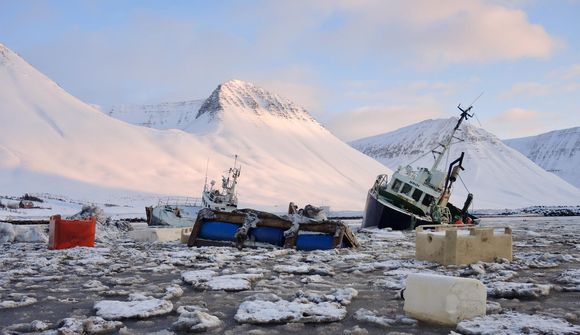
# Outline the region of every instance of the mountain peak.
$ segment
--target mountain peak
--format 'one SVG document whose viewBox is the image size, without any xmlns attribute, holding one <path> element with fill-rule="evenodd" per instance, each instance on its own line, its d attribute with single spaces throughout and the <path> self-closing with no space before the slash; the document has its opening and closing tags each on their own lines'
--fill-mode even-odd
<svg viewBox="0 0 580 335">
<path fill-rule="evenodd" d="M 230 80 L 219 85 L 205 101 L 200 108 L 196 118 L 206 114 L 213 118 L 226 110 L 235 110 L 241 112 L 254 114 L 258 116 L 268 114 L 282 118 L 289 119 L 295 119 L 309 121 L 314 121 L 311 115 L 303 108 L 298 106 L 288 99 L 282 97 L 266 90 L 251 83 L 240 80 Z"/>
<path fill-rule="evenodd" d="M 0 65 L 2 65 L 7 64 L 12 58 L 13 60 L 15 56 L 18 57 L 15 53 L 1 43 L 0 44 Z"/>
</svg>

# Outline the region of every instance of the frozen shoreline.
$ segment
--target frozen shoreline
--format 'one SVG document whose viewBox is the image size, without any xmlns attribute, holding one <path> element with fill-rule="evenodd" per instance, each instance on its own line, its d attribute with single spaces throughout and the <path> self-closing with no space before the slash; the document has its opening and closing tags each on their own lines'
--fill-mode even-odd
<svg viewBox="0 0 580 335">
<path fill-rule="evenodd" d="M 0 329 L 30 329 L 41 322 L 47 325 L 46 335 L 58 327 L 60 321 L 69 318 L 90 323 L 136 333 L 159 332 L 169 335 L 181 327 L 197 327 L 210 333 L 231 334 L 253 332 L 257 334 L 335 333 L 354 334 L 383 334 L 386 330 L 418 334 L 447 334 L 453 329 L 413 322 L 405 318 L 398 292 L 403 287 L 406 274 L 414 272 L 427 272 L 480 279 L 494 289 L 487 300 L 500 305 L 493 305 L 494 321 L 482 320 L 479 325 L 510 323 L 508 312 L 520 313 L 537 319 L 550 318 L 558 320 L 557 325 L 579 325 L 578 302 L 580 298 L 580 289 L 575 276 L 580 264 L 580 219 L 576 217 L 558 218 L 535 217 L 524 220 L 517 218 L 483 219 L 484 226 L 511 225 L 514 231 L 514 261 L 510 263 L 481 263 L 476 266 L 444 267 L 414 260 L 414 233 L 357 232 L 363 247 L 357 250 L 308 251 L 218 248 L 191 248 L 175 243 L 138 243 L 124 239 L 98 243 L 96 248 L 78 248 L 59 251 L 47 250 L 45 243 L 24 243 L 0 244 L 0 264 L 4 270 L 0 275 L 0 304 L 14 307 L 1 309 Z M 267 306 L 277 299 L 293 309 L 297 322 L 288 323 L 284 317 L 273 324 L 262 325 L 236 321 L 235 315 L 244 307 L 238 320 L 255 320 L 250 311 Z M 100 316 L 93 307 L 105 300 L 130 317 L 108 323 L 95 318 Z M 301 323 L 300 313 L 322 313 L 319 320 L 334 321 Z M 342 305 L 334 292 L 350 292 L 349 304 Z M 197 273 L 194 278 L 191 273 L 187 283 L 182 277 L 187 271 Z M 139 312 L 131 315 L 130 308 L 139 308 Z M 472 324 L 467 324 L 463 329 L 474 329 Z M 255 302 L 242 306 L 249 299 Z"/>
</svg>

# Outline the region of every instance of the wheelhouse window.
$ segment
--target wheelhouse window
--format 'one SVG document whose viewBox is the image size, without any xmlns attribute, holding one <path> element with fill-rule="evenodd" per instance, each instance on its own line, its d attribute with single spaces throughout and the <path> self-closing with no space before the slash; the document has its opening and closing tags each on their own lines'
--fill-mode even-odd
<svg viewBox="0 0 580 335">
<path fill-rule="evenodd" d="M 409 195 L 412 189 L 412 186 L 406 183 L 405 183 L 402 188 L 400 192 L 402 194 L 404 194 Z"/>
<path fill-rule="evenodd" d="M 412 197 L 415 201 L 419 201 L 419 200 L 421 197 L 423 193 L 423 192 L 418 189 L 415 189 L 412 195 Z"/>
<path fill-rule="evenodd" d="M 422 204 L 425 206 L 430 206 L 434 199 L 434 197 L 426 193 L 423 199 Z"/>
<path fill-rule="evenodd" d="M 392 186 L 392 190 L 397 193 L 400 188 L 402 184 L 401 180 L 395 179 Z"/>
</svg>

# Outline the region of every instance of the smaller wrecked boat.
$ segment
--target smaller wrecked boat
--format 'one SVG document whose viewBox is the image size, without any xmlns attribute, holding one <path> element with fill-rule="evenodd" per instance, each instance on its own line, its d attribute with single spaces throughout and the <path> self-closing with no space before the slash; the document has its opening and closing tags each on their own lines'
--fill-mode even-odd
<svg viewBox="0 0 580 335">
<path fill-rule="evenodd" d="M 239 249 L 246 247 L 293 248 L 300 250 L 322 250 L 345 247 L 349 248 L 358 247 L 359 243 L 349 227 L 341 221 L 327 220 L 318 221 L 299 214 L 290 214 L 286 216 L 278 216 L 274 214 L 250 209 L 236 210 L 232 212 L 227 212 L 208 209 L 203 209 L 199 213 L 188 240 L 188 246 L 235 246 Z"/>
<path fill-rule="evenodd" d="M 222 176 L 222 190 L 214 189 L 215 183 L 214 179 L 211 181 L 209 187 L 207 183 L 207 176 L 202 195 L 202 207 L 222 211 L 232 211 L 237 209 L 238 201 L 237 195 L 236 193 L 237 179 L 240 175 L 241 171 L 241 167 L 236 167 L 237 163 L 237 155 L 235 155 L 234 166 L 228 170 L 227 176 Z"/>
<path fill-rule="evenodd" d="M 173 200 L 160 201 L 157 206 L 146 207 L 147 222 L 149 226 L 184 227 L 191 227 L 198 213 L 202 208 L 206 208 L 223 211 L 232 211 L 237 209 L 238 201 L 236 189 L 237 184 L 237 180 L 241 172 L 241 167 L 237 167 L 237 154 L 234 161 L 234 166 L 228 170 L 227 175 L 222 175 L 222 186 L 221 190 L 214 188 L 216 182 L 213 180 L 208 184 L 206 179 L 201 199 L 194 199 L 188 198 L 183 201 Z"/>
</svg>

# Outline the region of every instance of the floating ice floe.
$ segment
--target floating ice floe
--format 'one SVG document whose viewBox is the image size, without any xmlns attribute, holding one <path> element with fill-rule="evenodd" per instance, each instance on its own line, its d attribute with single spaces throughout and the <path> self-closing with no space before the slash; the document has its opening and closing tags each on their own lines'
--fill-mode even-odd
<svg viewBox="0 0 580 335">
<path fill-rule="evenodd" d="M 29 323 L 24 323 L 14 324 L 3 328 L 3 332 L 10 334 L 11 332 L 22 333 L 36 333 L 44 331 L 50 328 L 50 324 L 48 324 L 43 321 L 35 320 Z"/>
<path fill-rule="evenodd" d="M 302 264 L 297 266 L 293 265 L 275 265 L 272 270 L 279 273 L 298 274 L 303 274 L 314 275 L 316 274 L 324 276 L 332 276 L 336 273 L 334 271 L 331 267 L 324 265 L 316 265 Z"/>
<path fill-rule="evenodd" d="M 246 290 L 250 290 L 252 287 L 252 282 L 257 280 L 263 278 L 263 274 L 259 273 L 260 274 L 237 274 L 217 276 L 210 279 L 204 285 L 210 290 L 239 291 Z"/>
<path fill-rule="evenodd" d="M 532 253 L 516 253 L 514 258 L 516 263 L 521 264 L 530 268 L 551 268 L 559 266 L 561 263 L 568 262 L 578 261 L 578 258 L 568 254 L 558 254 L 548 253 L 534 252 Z"/>
<path fill-rule="evenodd" d="M 109 290 L 109 287 L 104 285 L 98 280 L 90 280 L 85 283 L 81 286 L 86 290 L 84 291 L 94 292 L 105 291 Z"/>
<path fill-rule="evenodd" d="M 300 281 L 305 284 L 314 283 L 320 284 L 321 283 L 327 283 L 327 282 L 322 276 L 318 275 L 310 275 L 308 276 L 304 276 Z"/>
<path fill-rule="evenodd" d="M 0 243 L 2 243 L 13 242 L 16 235 L 13 225 L 9 223 L 1 222 L 0 223 Z"/>
<path fill-rule="evenodd" d="M 190 284 L 199 289 L 219 290 L 230 291 L 237 291 L 248 290 L 252 288 L 252 283 L 264 277 L 263 273 L 260 272 L 256 273 L 250 273 L 232 274 L 218 275 L 216 271 L 210 270 L 195 270 L 191 271 L 183 272 L 181 276 L 183 281 Z"/>
<path fill-rule="evenodd" d="M 71 318 L 65 318 L 60 323 L 57 332 L 60 335 L 92 334 L 107 334 L 116 332 L 123 327 L 123 323 L 118 321 L 107 321 L 100 317 L 93 316 L 85 319 Z"/>
<path fill-rule="evenodd" d="M 415 326 L 419 323 L 417 320 L 401 315 L 394 316 L 396 318 L 391 318 L 384 316 L 380 316 L 374 311 L 369 310 L 362 308 L 355 312 L 354 317 L 356 321 L 366 322 L 370 323 L 384 327 L 390 327 L 396 325 L 402 325 Z"/>
<path fill-rule="evenodd" d="M 373 240 L 377 240 L 381 239 L 385 240 L 394 239 L 404 239 L 405 237 L 402 231 L 394 231 L 389 229 L 367 228 L 361 228 L 363 229 L 359 229 L 358 233 L 365 233 L 370 235 Z"/>
<path fill-rule="evenodd" d="M 562 335 L 571 334 L 580 334 L 580 327 L 571 324 L 564 320 L 544 316 L 523 314 L 521 313 L 509 312 L 504 314 L 498 314 L 488 315 L 470 320 L 461 321 L 457 326 L 457 331 L 462 334 L 473 335 L 485 335 L 489 334 L 500 335 L 525 334 L 558 334 Z"/>
<path fill-rule="evenodd" d="M 104 300 L 96 303 L 94 306 L 97 315 L 107 320 L 117 320 L 131 318 L 139 318 L 141 319 L 169 313 L 173 310 L 173 305 L 171 301 L 133 294 L 130 297 L 130 301 L 122 301 Z"/>
<path fill-rule="evenodd" d="M 566 285 L 563 288 L 564 291 L 576 291 L 576 292 L 580 291 L 580 269 L 570 269 L 561 273 L 555 280 L 558 283 Z"/>
<path fill-rule="evenodd" d="M 139 276 L 135 276 L 133 277 L 114 277 L 109 279 L 109 282 L 114 285 L 130 286 L 136 284 L 141 284 L 147 281 L 143 278 Z"/>
<path fill-rule="evenodd" d="M 545 296 L 549 295 L 552 286 L 548 285 L 529 283 L 503 282 L 493 282 L 486 284 L 488 295 L 493 297 L 502 298 L 506 298 L 510 299 L 515 298 L 536 298 L 541 296 Z"/>
<path fill-rule="evenodd" d="M 358 296 L 358 291 L 353 288 L 337 288 L 330 292 L 325 294 L 317 292 L 308 291 L 304 292 L 299 290 L 296 294 L 296 299 L 305 299 L 308 301 L 316 303 L 325 302 L 337 302 L 343 305 L 348 305 L 351 303 L 352 299 Z"/>
<path fill-rule="evenodd" d="M 204 269 L 205 270 L 196 270 L 183 272 L 181 275 L 182 280 L 187 283 L 190 284 L 194 285 L 194 286 L 200 283 L 206 282 L 212 278 L 213 277 L 217 275 L 216 271 Z"/>
<path fill-rule="evenodd" d="M 174 285 L 166 287 L 163 298 L 161 299 L 168 300 L 182 296 L 184 292 L 182 288 L 178 285 Z"/>
<path fill-rule="evenodd" d="M 502 310 L 501 304 L 497 302 L 489 301 L 487 301 L 486 304 L 486 313 L 487 315 L 500 313 Z"/>
<path fill-rule="evenodd" d="M 265 295 L 261 294 L 250 297 L 240 305 L 235 316 L 235 320 L 241 323 L 261 324 L 284 323 L 291 323 L 296 322 L 300 323 L 315 322 L 333 322 L 343 320 L 347 312 L 344 306 L 335 302 L 312 302 L 304 298 L 298 298 L 293 301 L 287 301 L 273 294 Z"/>
<path fill-rule="evenodd" d="M 45 232 L 43 228 L 38 226 L 15 226 L 14 229 L 15 233 L 14 242 L 39 243 L 48 243 L 48 236 Z"/>
<path fill-rule="evenodd" d="M 312 269 L 310 265 L 306 264 L 303 264 L 298 266 L 290 265 L 275 265 L 272 269 L 276 272 L 282 273 L 301 274 L 309 274 L 311 270 Z"/>
<path fill-rule="evenodd" d="M 10 293 L 6 298 L 10 300 L 8 300 L 0 301 L 0 310 L 3 309 L 22 307 L 31 305 L 37 302 L 37 299 L 33 297 L 28 296 L 24 294 L 16 293 Z"/>
<path fill-rule="evenodd" d="M 223 322 L 217 317 L 208 313 L 207 314 L 207 309 L 196 306 L 181 306 L 176 310 L 180 315 L 177 321 L 172 325 L 172 329 L 177 331 L 196 332 L 202 332 L 222 326 Z"/>
</svg>

